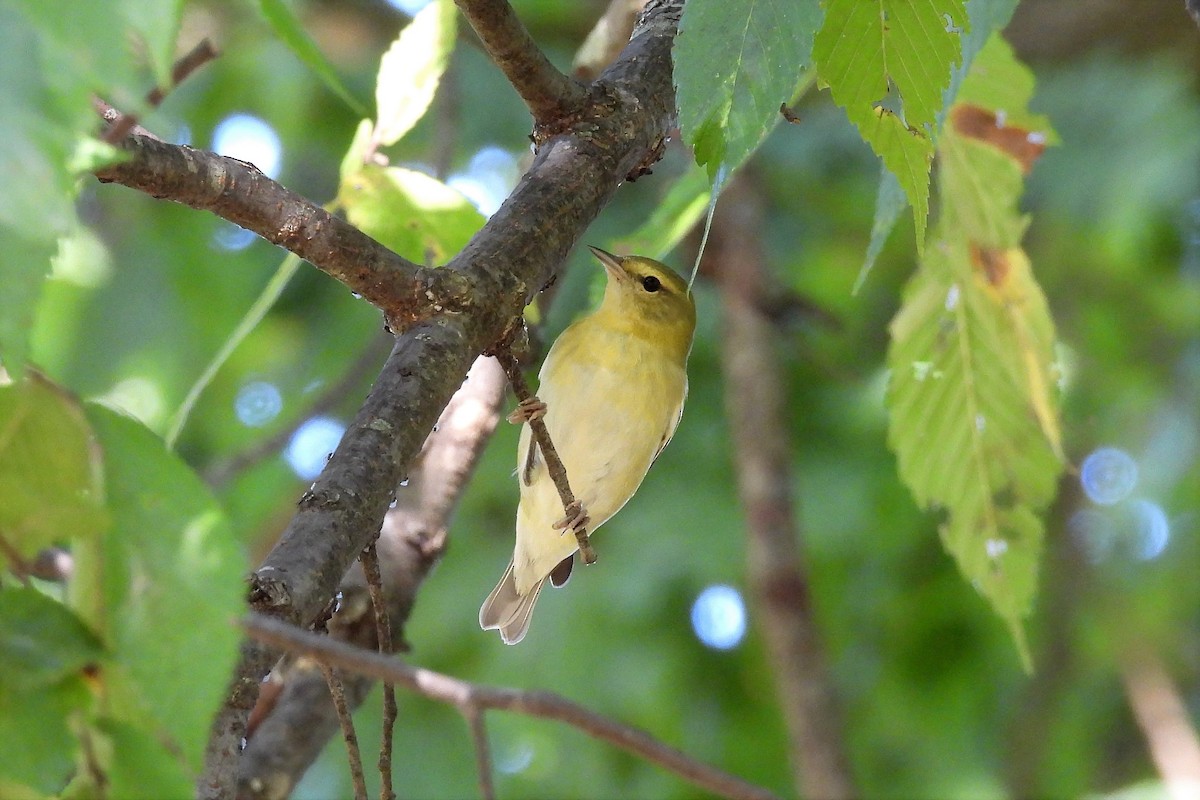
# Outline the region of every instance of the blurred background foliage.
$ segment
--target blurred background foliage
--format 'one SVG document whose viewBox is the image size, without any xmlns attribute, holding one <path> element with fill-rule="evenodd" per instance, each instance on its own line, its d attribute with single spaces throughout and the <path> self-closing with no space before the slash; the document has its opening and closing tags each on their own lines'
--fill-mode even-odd
<svg viewBox="0 0 1200 800">
<path fill-rule="evenodd" d="M 810 93 L 798 109 L 802 122 L 779 127 L 744 172 L 764 203 L 765 242 L 774 281 L 827 311 L 837 325 L 806 314 L 780 320 L 778 341 L 787 386 L 802 534 L 820 622 L 844 707 L 847 744 L 863 797 L 1116 796 L 1139 788 L 1156 797 L 1156 771 L 1125 694 L 1133 656 L 1149 654 L 1165 663 L 1194 719 L 1200 714 L 1200 466 L 1200 35 L 1177 0 L 1156 0 L 1113 12 L 1111 3 L 1023 2 L 1011 27 L 1013 45 L 1039 77 L 1034 109 L 1049 116 L 1063 141 L 1036 164 L 1023 205 L 1034 217 L 1025 245 L 1053 311 L 1069 371 L 1064 393 L 1065 446 L 1075 465 L 1101 445 L 1119 448 L 1135 460 L 1139 479 L 1125 505 L 1096 507 L 1068 475 L 1048 519 L 1047 553 L 1030 632 L 1037 672 L 1024 675 L 1004 627 L 960 576 L 937 540 L 935 517 L 918 512 L 885 444 L 885 333 L 915 259 L 911 223 L 902 222 L 860 293 L 851 293 L 869 236 L 879 170 L 876 160 L 826 94 Z M 740 631 L 735 605 L 715 605 L 726 649 L 704 644 L 692 621 L 697 599 L 707 586 L 743 587 L 743 544 L 719 362 L 718 297 L 702 279 L 688 409 L 678 434 L 636 497 L 598 539 L 602 562 L 545 599 L 527 642 L 512 649 L 477 630 L 477 608 L 511 551 L 517 428 L 503 425 L 489 447 L 453 524 L 448 553 L 424 587 L 406 633 L 415 663 L 481 682 L 555 690 L 784 794 L 791 794 L 785 735 L 753 613 Z M 214 217 L 91 181 L 79 200 L 86 226 L 74 234 L 40 300 L 31 354 L 35 365 L 85 397 L 105 396 L 159 431 L 277 267 L 282 252 Z M 178 444 L 183 458 L 214 480 L 253 565 L 274 539 L 385 355 L 379 313 L 316 270 L 304 268 L 202 396 Z M 246 158 L 317 203 L 330 200 L 358 118 L 281 44 L 249 4 L 200 2 L 187 4 L 182 45 L 210 36 L 224 54 L 180 87 L 142 124 L 165 138 Z M 470 42 L 467 32 L 430 114 L 388 154 L 393 162 L 441 173 L 488 212 L 505 196 L 529 158 L 529 117 L 511 88 Z M 693 790 L 651 766 L 552 723 L 494 713 L 489 719 L 501 797 L 689 797 Z M 471 796 L 476 782 L 468 732 L 454 709 L 402 694 L 396 751 L 397 790 L 414 799 Z M 355 96 L 369 100 L 379 59 L 416 3 L 314 0 L 294 8 Z M 643 221 L 690 160 L 675 143 L 653 175 L 623 187 L 586 239 L 613 249 Z M 605 3 L 516 0 L 517 12 L 563 70 Z M 547 341 L 583 308 L 595 269 L 578 252 L 567 269 L 544 332 Z M 335 740 L 296 793 L 311 798 L 348 794 L 343 745 Z M 1090 22 L 1058 35 L 1061 5 L 1077 6 Z M 380 704 L 367 702 L 359 732 L 370 747 Z M 1111 13 L 1144 14 L 1138 23 L 1096 25 Z M 694 243 L 671 255 L 675 266 L 691 265 Z"/>
</svg>

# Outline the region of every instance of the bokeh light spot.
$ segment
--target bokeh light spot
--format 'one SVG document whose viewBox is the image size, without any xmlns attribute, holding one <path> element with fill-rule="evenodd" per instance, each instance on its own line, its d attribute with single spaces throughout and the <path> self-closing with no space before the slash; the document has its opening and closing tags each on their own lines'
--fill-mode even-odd
<svg viewBox="0 0 1200 800">
<path fill-rule="evenodd" d="M 1139 499 L 1130 502 L 1129 509 L 1133 521 L 1131 549 L 1134 556 L 1141 560 L 1153 560 L 1163 553 L 1170 539 L 1170 525 L 1165 512 L 1161 506 L 1149 500 Z"/>
<path fill-rule="evenodd" d="M 1068 527 L 1077 545 L 1091 564 L 1100 564 L 1112 555 L 1117 537 L 1117 527 L 1107 512 L 1085 507 L 1075 512 L 1068 521 Z"/>
<path fill-rule="evenodd" d="M 739 592 L 732 587 L 725 585 L 715 585 L 705 588 L 697 597 L 691 609 L 691 622 L 697 638 L 706 646 L 714 649 L 727 650 L 736 647 L 743 639 L 746 631 L 747 623 L 744 602 Z"/>
<path fill-rule="evenodd" d="M 234 403 L 236 416 L 241 423 L 248 427 L 261 427 L 276 417 L 282 409 L 282 397 L 276 385 L 263 381 L 252 381 L 240 388 Z"/>
<path fill-rule="evenodd" d="M 218 123 L 213 133 L 212 149 L 216 153 L 253 164 L 263 173 L 272 179 L 278 177 L 282 161 L 282 146 L 279 137 L 272 127 L 262 120 L 249 114 L 239 113 L 228 116 Z"/>
<path fill-rule="evenodd" d="M 1123 450 L 1111 447 L 1101 447 L 1089 454 L 1082 464 L 1080 478 L 1084 492 L 1093 502 L 1103 505 L 1112 505 L 1126 498 L 1137 483 L 1138 475 L 1138 467 L 1133 458 Z"/>
<path fill-rule="evenodd" d="M 305 480 L 315 479 L 320 473 L 329 457 L 336 447 L 345 431 L 345 425 L 332 417 L 317 416 L 305 421 L 294 433 L 285 450 L 284 455 L 285 460 L 296 475 Z"/>
</svg>

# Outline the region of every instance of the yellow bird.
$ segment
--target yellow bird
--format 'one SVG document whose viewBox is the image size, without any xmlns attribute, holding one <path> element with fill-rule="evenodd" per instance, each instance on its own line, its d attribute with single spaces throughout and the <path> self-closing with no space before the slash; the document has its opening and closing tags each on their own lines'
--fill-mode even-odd
<svg viewBox="0 0 1200 800">
<path fill-rule="evenodd" d="M 582 519 L 592 532 L 615 514 L 634 494 L 657 456 L 669 442 L 679 422 L 687 392 L 686 364 L 696 324 L 695 305 L 687 283 L 669 267 L 647 257 L 620 257 L 592 247 L 607 273 L 607 285 L 600 308 L 566 328 L 551 348 L 540 373 L 540 402 L 513 413 L 513 422 L 542 414 L 552 441 L 564 465 L 572 489 L 584 510 L 573 518 L 564 518 L 562 503 L 526 423 L 520 434 L 517 471 L 520 488 L 514 555 L 499 582 L 481 607 L 479 619 L 482 629 L 498 629 L 505 644 L 517 644 L 525 636 L 538 595 L 547 579 L 560 587 L 569 576 L 578 547 L 573 528 Z"/>
</svg>

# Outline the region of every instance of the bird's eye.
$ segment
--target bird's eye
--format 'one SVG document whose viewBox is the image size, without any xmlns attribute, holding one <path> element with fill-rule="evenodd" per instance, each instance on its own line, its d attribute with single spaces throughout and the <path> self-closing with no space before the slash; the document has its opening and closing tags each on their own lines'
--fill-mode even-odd
<svg viewBox="0 0 1200 800">
<path fill-rule="evenodd" d="M 642 277 L 642 285 L 645 290 L 652 293 L 657 292 L 661 287 L 661 282 L 659 278 L 652 275 Z"/>
</svg>

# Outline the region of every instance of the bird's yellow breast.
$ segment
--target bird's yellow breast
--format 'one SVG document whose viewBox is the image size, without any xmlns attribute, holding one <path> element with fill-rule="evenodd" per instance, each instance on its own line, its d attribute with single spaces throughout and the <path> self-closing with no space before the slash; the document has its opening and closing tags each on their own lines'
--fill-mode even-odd
<svg viewBox="0 0 1200 800">
<path fill-rule="evenodd" d="M 593 314 L 567 329 L 556 341 L 542 368 L 539 395 L 548 407 L 544 421 L 568 475 L 573 491 L 589 512 L 593 531 L 620 509 L 636 491 L 657 454 L 675 431 L 686 395 L 687 385 L 684 359 L 656 345 L 653 341 L 614 330 Z M 551 527 L 563 514 L 562 504 L 541 458 L 535 458 L 533 469 L 525 474 L 531 436 L 527 424 L 522 433 L 517 457 L 521 497 L 517 518 L 517 540 L 514 561 L 514 579 L 521 594 L 577 549 L 574 536 Z"/>
</svg>

